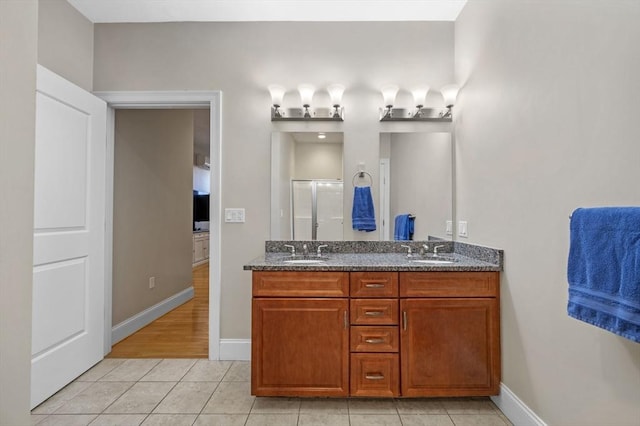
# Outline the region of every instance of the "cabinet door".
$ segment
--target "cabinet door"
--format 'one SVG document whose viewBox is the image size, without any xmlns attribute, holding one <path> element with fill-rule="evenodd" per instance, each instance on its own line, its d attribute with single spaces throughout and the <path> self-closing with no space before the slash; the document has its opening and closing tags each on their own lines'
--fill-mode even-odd
<svg viewBox="0 0 640 426">
<path fill-rule="evenodd" d="M 205 260 L 209 258 L 209 242 L 208 235 L 203 241 L 203 259 Z"/>
<path fill-rule="evenodd" d="M 494 395 L 498 393 L 500 364 L 499 323 L 498 301 L 494 298 L 445 298 L 441 299 L 401 299 L 401 383 L 403 396 L 469 396 Z"/>
<path fill-rule="evenodd" d="M 194 242 L 194 262 L 199 262 L 203 260 L 204 258 L 204 241 L 200 239 L 195 239 Z"/>
<path fill-rule="evenodd" d="M 254 298 L 252 310 L 252 394 L 259 396 L 347 396 L 349 391 L 349 343 L 348 302 L 346 298 L 324 299 L 309 298 L 273 299 Z"/>
</svg>

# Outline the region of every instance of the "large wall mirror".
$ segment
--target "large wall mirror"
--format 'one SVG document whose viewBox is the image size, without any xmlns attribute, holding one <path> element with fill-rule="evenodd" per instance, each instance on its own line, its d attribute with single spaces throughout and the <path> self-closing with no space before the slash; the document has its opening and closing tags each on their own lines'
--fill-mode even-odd
<svg viewBox="0 0 640 426">
<path fill-rule="evenodd" d="M 381 240 L 406 240 L 406 236 L 396 228 L 402 216 L 409 216 L 413 224 L 413 240 L 425 240 L 429 235 L 447 238 L 451 238 L 446 232 L 447 221 L 452 221 L 453 198 L 452 148 L 451 135 L 447 132 L 430 133 L 424 132 L 412 132 L 408 133 L 380 133 L 380 141 L 381 187 L 380 192 Z"/>
<path fill-rule="evenodd" d="M 351 176 L 344 177 L 343 156 L 344 134 L 340 132 L 273 132 L 272 136 L 271 157 L 271 240 L 343 240 L 345 226 L 350 227 L 350 211 L 344 211 L 343 200 L 353 198 Z M 452 221 L 453 200 L 452 145 L 450 132 L 404 132 L 400 133 L 380 133 L 379 151 L 380 167 L 377 175 L 372 169 L 374 193 L 377 227 L 376 233 L 380 240 L 394 240 L 397 233 L 395 228 L 397 216 L 411 215 L 413 223 L 413 240 L 425 240 L 429 235 L 450 238 L 445 232 L 447 221 Z"/>
</svg>

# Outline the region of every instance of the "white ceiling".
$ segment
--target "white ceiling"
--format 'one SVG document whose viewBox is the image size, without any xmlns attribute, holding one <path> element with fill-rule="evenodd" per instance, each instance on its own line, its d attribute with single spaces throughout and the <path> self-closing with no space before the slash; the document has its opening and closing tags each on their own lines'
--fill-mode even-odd
<svg viewBox="0 0 640 426">
<path fill-rule="evenodd" d="M 67 0 L 71 4 L 93 23 L 162 22 L 287 21 L 454 21 L 468 0 Z"/>
<path fill-rule="evenodd" d="M 343 132 L 320 132 L 325 134 L 326 137 L 323 139 L 318 138 L 318 132 L 292 132 L 291 135 L 296 143 L 343 143 Z"/>
</svg>

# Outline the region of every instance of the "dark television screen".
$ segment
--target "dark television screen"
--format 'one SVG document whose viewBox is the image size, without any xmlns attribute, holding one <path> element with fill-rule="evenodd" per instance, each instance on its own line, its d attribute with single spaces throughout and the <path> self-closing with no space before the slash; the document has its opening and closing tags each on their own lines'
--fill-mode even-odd
<svg viewBox="0 0 640 426">
<path fill-rule="evenodd" d="M 196 222 L 209 221 L 209 194 L 194 194 L 193 209 L 193 221 Z"/>
</svg>

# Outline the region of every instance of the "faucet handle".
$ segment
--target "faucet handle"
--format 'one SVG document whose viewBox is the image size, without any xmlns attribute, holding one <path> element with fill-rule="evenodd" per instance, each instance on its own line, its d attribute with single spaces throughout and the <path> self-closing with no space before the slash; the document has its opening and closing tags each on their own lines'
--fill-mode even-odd
<svg viewBox="0 0 640 426">
<path fill-rule="evenodd" d="M 317 248 L 317 257 L 321 257 L 322 255 L 322 248 L 325 248 L 329 246 L 327 245 L 319 245 Z"/>
<path fill-rule="evenodd" d="M 438 251 L 439 248 L 442 248 L 446 246 L 444 245 L 436 245 L 435 247 L 434 245 L 433 251 L 434 257 L 438 255 L 437 251 Z"/>
<path fill-rule="evenodd" d="M 291 249 L 291 255 L 292 257 L 296 255 L 295 246 L 286 244 L 283 246 Z"/>
<path fill-rule="evenodd" d="M 401 247 L 406 248 L 408 249 L 407 253 L 407 257 L 412 257 L 412 250 L 411 246 L 407 245 L 401 245 Z"/>
</svg>

